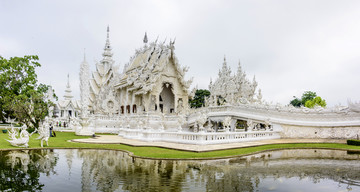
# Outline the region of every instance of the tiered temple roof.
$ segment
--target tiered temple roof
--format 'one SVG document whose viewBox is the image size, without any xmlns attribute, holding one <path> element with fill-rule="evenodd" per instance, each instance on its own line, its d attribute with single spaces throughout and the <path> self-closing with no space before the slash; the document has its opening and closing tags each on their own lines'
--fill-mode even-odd
<svg viewBox="0 0 360 192">
<path fill-rule="evenodd" d="M 113 55 L 112 50 L 110 43 L 109 36 L 109 26 L 107 29 L 107 37 L 105 45 L 103 55 L 102 53 L 103 58 L 100 62 L 96 63 L 96 69 L 97 70 L 92 73 L 92 77 L 90 80 L 90 105 L 94 103 L 101 90 L 101 88 L 108 85 L 111 79 L 114 75 L 114 66 L 113 68 L 114 61 L 112 58 Z"/>
<path fill-rule="evenodd" d="M 144 41 L 144 46 L 136 51 L 135 55 L 131 57 L 129 63 L 125 65 L 123 74 L 119 82 L 116 86 L 116 88 L 121 88 L 128 87 L 128 90 L 138 90 L 135 94 L 145 94 L 152 90 L 156 83 L 161 77 L 161 75 L 176 75 L 182 86 L 183 91 L 187 92 L 192 80 L 185 81 L 184 76 L 188 69 L 188 67 L 181 67 L 175 55 L 174 50 L 175 49 L 174 45 L 175 41 L 170 41 L 169 45 L 165 45 L 165 42 L 159 43 L 157 41 L 147 44 L 147 38 L 145 34 Z M 173 63 L 176 71 L 164 71 L 169 62 Z"/>
</svg>

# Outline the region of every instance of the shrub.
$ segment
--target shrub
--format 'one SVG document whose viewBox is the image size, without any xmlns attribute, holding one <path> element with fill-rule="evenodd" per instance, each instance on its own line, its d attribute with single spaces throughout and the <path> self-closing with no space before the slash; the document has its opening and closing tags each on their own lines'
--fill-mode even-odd
<svg viewBox="0 0 360 192">
<path fill-rule="evenodd" d="M 351 140 L 347 140 L 347 144 L 350 145 L 360 146 L 360 140 L 349 139 Z"/>
</svg>

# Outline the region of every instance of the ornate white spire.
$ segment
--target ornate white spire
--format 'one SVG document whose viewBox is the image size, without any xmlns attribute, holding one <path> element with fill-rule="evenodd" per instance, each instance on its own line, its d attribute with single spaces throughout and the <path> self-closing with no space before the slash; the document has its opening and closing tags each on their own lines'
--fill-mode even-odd
<svg viewBox="0 0 360 192">
<path fill-rule="evenodd" d="M 143 42 L 146 44 L 148 41 L 147 35 L 146 31 L 144 37 Z"/>
<path fill-rule="evenodd" d="M 242 75 L 242 69 L 240 59 L 238 63 L 237 75 Z"/>
<path fill-rule="evenodd" d="M 84 59 L 80 66 L 79 79 L 80 77 L 80 91 L 81 107 L 81 111 L 82 117 L 86 117 L 88 113 L 88 109 L 90 93 L 90 84 L 89 86 L 90 78 L 90 72 L 89 65 L 86 61 L 85 51 L 84 54 Z"/>
<path fill-rule="evenodd" d="M 73 98 L 72 93 L 70 86 L 69 79 L 69 73 L 67 76 L 67 83 L 65 92 L 64 97 L 65 100 L 71 100 Z"/>
<path fill-rule="evenodd" d="M 110 46 L 109 33 L 109 25 L 107 28 L 107 36 L 106 43 L 104 49 L 103 58 L 101 62 L 103 64 L 107 63 L 112 64 L 113 62 L 112 58 L 113 54 L 111 51 L 112 51 L 111 44 Z"/>
</svg>

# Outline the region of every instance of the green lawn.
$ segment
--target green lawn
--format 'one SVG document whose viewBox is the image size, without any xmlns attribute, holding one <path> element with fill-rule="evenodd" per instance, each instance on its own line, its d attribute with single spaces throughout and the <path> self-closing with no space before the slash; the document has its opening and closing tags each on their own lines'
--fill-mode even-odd
<svg viewBox="0 0 360 192">
<path fill-rule="evenodd" d="M 112 149 L 119 150 L 128 151 L 132 153 L 136 156 L 154 158 L 172 158 L 176 159 L 205 158 L 215 158 L 235 156 L 245 155 L 247 154 L 254 153 L 266 150 L 271 150 L 293 148 L 323 148 L 334 149 L 353 150 L 360 151 L 360 146 L 354 146 L 343 144 L 328 143 L 312 144 L 305 144 L 301 143 L 295 144 L 275 144 L 260 146 L 244 148 L 233 149 L 200 153 L 161 148 L 157 147 L 134 147 L 126 145 L 120 144 L 98 144 L 76 143 L 68 142 L 68 140 L 84 138 L 89 138 L 86 136 L 77 136 L 73 133 L 65 132 L 56 132 L 58 137 L 53 137 L 49 139 L 49 147 L 54 148 L 84 148 L 107 149 Z M 10 145 L 5 139 L 8 139 L 8 134 L 0 133 L 0 149 L 14 149 L 18 148 Z M 29 144 L 30 148 L 40 148 L 40 141 L 35 139 L 39 135 L 35 134 L 30 138 Z"/>
</svg>

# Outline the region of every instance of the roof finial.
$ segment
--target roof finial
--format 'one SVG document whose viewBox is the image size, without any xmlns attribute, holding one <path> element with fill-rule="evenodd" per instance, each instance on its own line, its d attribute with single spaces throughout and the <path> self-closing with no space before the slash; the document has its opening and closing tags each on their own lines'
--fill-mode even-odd
<svg viewBox="0 0 360 192">
<path fill-rule="evenodd" d="M 65 95 L 64 96 L 65 100 L 71 100 L 73 97 L 71 93 L 72 92 L 70 86 L 69 78 L 69 74 L 68 72 L 67 78 L 68 78 L 66 87 L 65 91 Z"/>
<path fill-rule="evenodd" d="M 143 42 L 146 44 L 148 41 L 147 35 L 146 31 L 144 37 Z"/>
<path fill-rule="evenodd" d="M 67 79 L 67 88 L 70 88 L 69 78 L 69 74 L 68 72 Z"/>
<path fill-rule="evenodd" d="M 86 61 L 86 48 L 84 48 L 84 61 Z"/>
<path fill-rule="evenodd" d="M 107 38 L 109 38 L 109 24 L 107 27 Z"/>
</svg>

